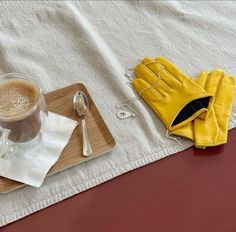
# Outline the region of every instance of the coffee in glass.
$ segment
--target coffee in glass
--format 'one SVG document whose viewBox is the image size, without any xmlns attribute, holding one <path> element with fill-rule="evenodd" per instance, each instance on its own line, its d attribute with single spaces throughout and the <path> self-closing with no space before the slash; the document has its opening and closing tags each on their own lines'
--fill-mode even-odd
<svg viewBox="0 0 236 232">
<path fill-rule="evenodd" d="M 38 136 L 40 132 L 42 124 L 42 112 L 46 112 L 46 107 L 44 99 L 42 93 L 41 89 L 37 83 L 33 79 L 26 75 L 22 74 L 12 73 L 0 77 L 0 126 L 2 133 L 8 131 L 8 138 L 11 142 L 18 143 L 24 143 L 28 142 L 32 140 Z M 2 146 L 2 150 L 5 148 Z"/>
</svg>

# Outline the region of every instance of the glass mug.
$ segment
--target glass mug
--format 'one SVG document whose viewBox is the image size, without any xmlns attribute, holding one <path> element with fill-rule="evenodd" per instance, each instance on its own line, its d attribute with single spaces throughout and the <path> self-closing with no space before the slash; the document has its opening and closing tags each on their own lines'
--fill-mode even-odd
<svg viewBox="0 0 236 232">
<path fill-rule="evenodd" d="M 42 90 L 38 83 L 31 77 L 25 74 L 17 73 L 11 73 L 0 76 L 0 157 L 6 157 L 16 151 L 18 146 L 24 146 L 25 149 L 29 149 L 36 144 L 39 144 L 41 136 L 41 132 L 43 128 L 43 125 L 47 115 L 47 110 L 45 101 Z"/>
</svg>

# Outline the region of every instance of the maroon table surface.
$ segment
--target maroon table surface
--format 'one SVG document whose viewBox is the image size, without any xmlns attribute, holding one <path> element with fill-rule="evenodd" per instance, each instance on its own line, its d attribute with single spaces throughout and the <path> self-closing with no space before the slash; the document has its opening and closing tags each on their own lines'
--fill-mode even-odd
<svg viewBox="0 0 236 232">
<path fill-rule="evenodd" d="M 91 231 L 95 232 L 148 231 L 158 231 L 167 232 L 171 231 L 192 232 L 236 232 L 236 226 L 236 129 L 229 132 L 229 140 L 226 145 L 202 150 L 192 148 L 130 172 L 75 196 L 33 214 L 18 221 L 1 228 L 0 232 L 48 232 L 46 231 L 54 232 Z"/>
</svg>

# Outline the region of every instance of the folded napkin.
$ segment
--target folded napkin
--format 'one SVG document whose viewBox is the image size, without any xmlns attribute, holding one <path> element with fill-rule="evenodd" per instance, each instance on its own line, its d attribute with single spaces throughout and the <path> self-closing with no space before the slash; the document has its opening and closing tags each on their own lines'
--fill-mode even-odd
<svg viewBox="0 0 236 232">
<path fill-rule="evenodd" d="M 33 148 L 29 150 L 25 147 L 17 147 L 16 153 L 7 158 L 0 158 L 0 176 L 1 176 L 24 183 L 36 187 L 40 187 L 49 170 L 55 163 L 58 159 L 61 153 L 68 142 L 74 129 L 78 122 L 67 118 L 50 112 L 46 120 L 45 119 L 45 124 L 42 130 L 40 144 L 36 144 Z"/>
</svg>

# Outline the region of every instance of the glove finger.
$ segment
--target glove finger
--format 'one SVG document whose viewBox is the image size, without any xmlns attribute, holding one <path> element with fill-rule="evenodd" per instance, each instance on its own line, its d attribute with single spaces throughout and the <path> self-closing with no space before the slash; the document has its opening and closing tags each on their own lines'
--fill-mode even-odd
<svg viewBox="0 0 236 232">
<path fill-rule="evenodd" d="M 203 87 L 206 91 L 214 96 L 215 96 L 217 92 L 220 87 L 224 74 L 224 71 L 220 69 L 216 70 L 214 70 L 210 72 L 206 79 L 204 87 Z"/>
<path fill-rule="evenodd" d="M 166 85 L 175 89 L 177 89 L 182 85 L 174 77 L 163 69 L 163 66 L 162 66 L 156 62 L 157 61 L 148 57 L 146 57 L 142 60 L 142 64 L 143 64 L 148 68 L 154 73 L 161 78 L 161 79 Z"/>
<path fill-rule="evenodd" d="M 224 75 L 222 82 L 215 98 L 214 110 L 217 119 L 218 125 L 220 129 L 217 140 L 218 144 L 223 144 L 227 142 L 228 130 L 228 126 L 232 110 L 233 103 L 234 99 L 236 83 L 234 77 L 229 75 L 225 76 Z"/>
<path fill-rule="evenodd" d="M 223 77 L 220 87 L 215 97 L 215 104 L 225 107 L 228 106 L 232 106 L 232 105 L 234 98 L 236 83 L 236 82 L 233 76 L 229 75 L 227 75 Z"/>
<path fill-rule="evenodd" d="M 204 88 L 206 83 L 207 77 L 209 73 L 209 71 L 202 71 L 195 82 L 197 83 L 195 84 L 197 84 L 203 88 Z"/>
<path fill-rule="evenodd" d="M 167 59 L 163 57 L 158 57 L 157 56 L 156 61 L 160 64 L 173 76 L 181 83 L 182 83 L 185 78 L 190 78 L 184 74 L 180 69 L 173 64 Z"/>
<path fill-rule="evenodd" d="M 166 97 L 169 92 L 170 92 L 170 88 L 157 76 L 149 69 L 144 65 L 142 64 L 138 64 L 135 68 L 134 72 L 135 72 L 136 77 L 144 80 L 148 83 L 155 88 L 155 89 L 161 96 Z"/>
<path fill-rule="evenodd" d="M 148 84 L 145 80 L 138 78 L 137 78 L 133 80 L 132 85 L 134 88 L 138 93 L 139 94 L 141 94 L 141 96 L 147 103 L 152 102 L 157 102 L 161 101 L 163 97 L 153 88 L 151 87 L 149 83 Z"/>
<path fill-rule="evenodd" d="M 212 94 L 213 98 L 211 98 L 209 104 L 208 111 L 199 116 L 202 120 L 204 120 L 208 118 L 214 102 L 214 96 L 216 95 L 222 81 L 223 75 L 224 75 L 224 71 L 219 69 L 218 70 L 214 70 L 210 72 L 208 71 L 202 71 L 198 77 L 196 81 L 196 85 L 197 84 L 207 91 L 208 93 Z"/>
<path fill-rule="evenodd" d="M 209 114 L 208 119 L 204 121 L 204 120 L 197 118 L 194 121 L 194 130 L 195 146 L 198 147 L 202 147 L 215 146 L 217 143 L 217 139 L 219 132 L 219 128 L 216 116 L 214 110 L 211 110 Z"/>
</svg>

